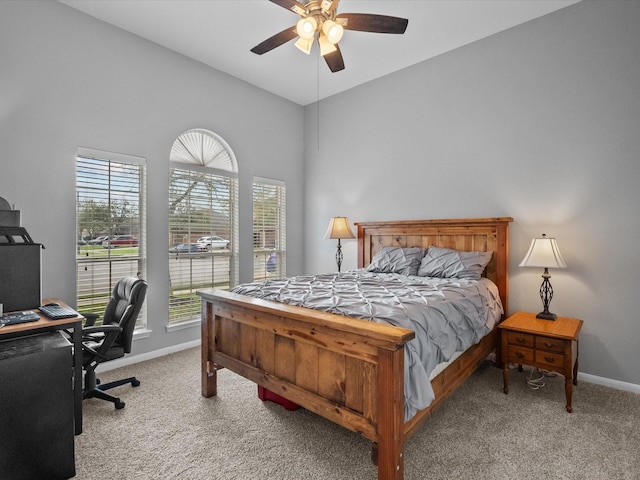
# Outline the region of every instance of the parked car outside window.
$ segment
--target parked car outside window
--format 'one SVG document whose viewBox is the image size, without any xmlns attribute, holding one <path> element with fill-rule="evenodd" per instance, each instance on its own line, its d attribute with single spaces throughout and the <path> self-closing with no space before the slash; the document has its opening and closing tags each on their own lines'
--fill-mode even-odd
<svg viewBox="0 0 640 480">
<path fill-rule="evenodd" d="M 97 237 L 96 238 L 89 241 L 88 244 L 95 245 L 102 245 L 104 241 L 108 240 L 110 238 L 106 235 Z"/>
<path fill-rule="evenodd" d="M 205 236 L 207 237 L 202 237 L 197 240 L 197 244 L 202 250 L 206 250 L 222 248 L 226 248 L 230 241 L 218 236 Z"/>
<path fill-rule="evenodd" d="M 191 243 L 192 244 L 186 243 L 182 243 L 184 244 L 179 244 L 169 249 L 169 253 L 197 253 L 201 251 L 199 246 L 197 244 Z"/>
<path fill-rule="evenodd" d="M 103 248 L 115 248 L 121 246 L 138 246 L 138 238 L 132 235 L 119 235 L 107 240 L 102 243 Z"/>
</svg>

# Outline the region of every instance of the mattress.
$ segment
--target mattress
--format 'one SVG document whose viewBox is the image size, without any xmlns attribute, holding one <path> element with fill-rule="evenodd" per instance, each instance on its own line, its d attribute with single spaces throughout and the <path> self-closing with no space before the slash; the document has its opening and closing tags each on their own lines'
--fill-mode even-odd
<svg viewBox="0 0 640 480">
<path fill-rule="evenodd" d="M 430 381 L 441 368 L 490 332 L 499 320 L 503 311 L 497 286 L 486 278 L 475 280 L 425 277 L 392 273 L 376 273 L 358 269 L 340 273 L 305 275 L 243 284 L 233 288 L 233 292 L 267 300 L 279 302 L 406 328 L 415 331 L 416 337 L 405 345 L 405 420 L 412 418 L 418 410 L 428 407 L 435 397 Z"/>
</svg>

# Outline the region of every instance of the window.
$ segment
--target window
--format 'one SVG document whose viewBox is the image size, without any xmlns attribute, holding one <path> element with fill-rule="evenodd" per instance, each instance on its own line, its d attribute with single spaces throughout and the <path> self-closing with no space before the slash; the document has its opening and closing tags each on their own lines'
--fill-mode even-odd
<svg viewBox="0 0 640 480">
<path fill-rule="evenodd" d="M 103 313 L 115 283 L 124 276 L 139 276 L 144 278 L 146 269 L 145 254 L 145 191 L 145 160 L 137 157 L 83 149 L 79 149 L 76 158 L 76 170 L 77 278 L 77 310 L 81 313 Z M 144 305 L 138 319 L 138 326 L 146 326 L 146 309 Z"/>
<path fill-rule="evenodd" d="M 214 287 L 226 289 L 235 284 L 238 274 L 238 262 L 235 254 L 237 235 L 237 168 L 232 152 L 222 139 L 211 132 L 199 129 L 185 132 L 174 143 L 171 153 L 168 215 L 169 219 L 169 323 L 173 324 L 200 318 L 201 300 L 196 291 L 201 288 Z"/>
<path fill-rule="evenodd" d="M 260 280 L 272 277 L 282 277 L 286 275 L 286 199 L 284 183 L 275 180 L 255 178 L 253 185 L 253 239 L 254 261 L 254 280 Z"/>
</svg>

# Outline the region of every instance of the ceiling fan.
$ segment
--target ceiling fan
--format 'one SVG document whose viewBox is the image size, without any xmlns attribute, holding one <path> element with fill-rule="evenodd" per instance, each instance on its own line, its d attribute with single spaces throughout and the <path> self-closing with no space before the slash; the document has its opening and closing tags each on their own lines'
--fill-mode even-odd
<svg viewBox="0 0 640 480">
<path fill-rule="evenodd" d="M 344 29 L 349 30 L 378 33 L 404 34 L 408 24 L 408 19 L 384 15 L 351 13 L 337 14 L 338 0 L 310 0 L 304 3 L 294 0 L 268 0 L 273 3 L 292 11 L 301 17 L 295 26 L 286 29 L 272 36 L 251 49 L 252 52 L 261 55 L 270 51 L 299 36 L 295 44 L 302 51 L 309 54 L 316 37 L 320 48 L 320 52 L 332 72 L 337 72 L 345 68 L 341 52 L 338 43 L 342 37 Z"/>
</svg>

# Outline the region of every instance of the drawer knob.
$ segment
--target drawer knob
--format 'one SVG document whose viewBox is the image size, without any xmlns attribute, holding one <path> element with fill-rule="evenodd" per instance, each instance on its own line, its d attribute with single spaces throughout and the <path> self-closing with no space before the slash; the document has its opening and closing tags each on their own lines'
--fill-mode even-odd
<svg viewBox="0 0 640 480">
<path fill-rule="evenodd" d="M 554 362 L 554 358 L 549 356 L 545 356 L 544 358 L 548 363 L 552 363 Z"/>
<path fill-rule="evenodd" d="M 554 345 L 553 344 L 549 342 L 545 342 L 545 347 L 550 348 Z"/>
<path fill-rule="evenodd" d="M 516 355 L 517 357 L 521 359 L 524 358 L 524 354 L 522 352 L 518 351 L 517 350 Z"/>
<path fill-rule="evenodd" d="M 521 337 L 517 337 L 516 340 L 516 342 L 520 343 L 524 343 L 525 341 L 525 339 Z"/>
</svg>

